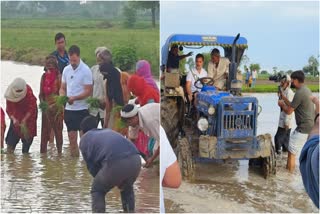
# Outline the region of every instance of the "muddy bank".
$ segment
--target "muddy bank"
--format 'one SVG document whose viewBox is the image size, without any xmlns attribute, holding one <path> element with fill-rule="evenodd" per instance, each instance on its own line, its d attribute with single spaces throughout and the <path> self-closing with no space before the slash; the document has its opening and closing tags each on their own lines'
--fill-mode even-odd
<svg viewBox="0 0 320 214">
<path fill-rule="evenodd" d="M 37 65 L 41 66 L 44 65 L 45 58 L 48 54 L 47 52 L 42 50 L 33 48 L 29 48 L 22 50 L 18 50 L 10 48 L 1 48 L 1 60 L 8 60 L 13 61 L 26 63 L 30 65 Z"/>
</svg>

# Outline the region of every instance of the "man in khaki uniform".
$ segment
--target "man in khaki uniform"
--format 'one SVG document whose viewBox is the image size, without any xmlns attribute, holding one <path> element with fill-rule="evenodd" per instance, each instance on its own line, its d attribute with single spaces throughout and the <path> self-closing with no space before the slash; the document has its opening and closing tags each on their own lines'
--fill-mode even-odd
<svg viewBox="0 0 320 214">
<path fill-rule="evenodd" d="M 207 68 L 208 73 L 208 77 L 212 77 L 214 80 L 214 86 L 220 90 L 225 90 L 226 82 L 227 77 L 229 72 L 229 66 L 230 62 L 228 58 L 222 57 L 220 57 L 220 51 L 216 48 L 214 48 L 211 52 L 211 60 L 208 64 L 208 70 Z"/>
</svg>

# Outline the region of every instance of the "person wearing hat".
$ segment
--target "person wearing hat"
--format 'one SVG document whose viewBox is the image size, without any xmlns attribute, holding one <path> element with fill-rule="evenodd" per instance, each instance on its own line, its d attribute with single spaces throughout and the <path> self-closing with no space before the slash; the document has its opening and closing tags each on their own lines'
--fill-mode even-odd
<svg viewBox="0 0 320 214">
<path fill-rule="evenodd" d="M 154 146 L 154 150 L 153 155 L 149 158 L 147 159 L 145 167 L 151 166 L 151 165 L 155 159 L 159 156 L 160 150 L 159 144 L 160 140 L 159 134 L 160 120 L 160 104 L 158 103 L 150 103 L 138 108 L 136 105 L 130 104 L 125 105 L 122 109 L 120 113 L 121 113 L 121 118 L 125 121 L 128 126 L 137 127 L 139 127 L 144 133 L 150 137 L 155 138 L 153 139 L 157 142 Z"/>
<path fill-rule="evenodd" d="M 280 155 L 281 151 L 286 152 L 288 151 L 288 145 L 290 137 L 290 134 L 292 126 L 292 120 L 294 113 L 292 114 L 288 114 L 281 110 L 279 120 L 277 132 L 274 138 L 275 144 L 276 153 Z M 280 91 L 278 95 L 280 99 L 284 98 L 280 96 L 282 96 L 286 97 L 291 103 L 292 99 L 293 101 L 294 93 L 290 87 L 291 83 L 291 79 L 289 75 L 285 75 L 281 78 L 280 85 Z M 282 95 L 280 93 L 281 91 Z"/>
<path fill-rule="evenodd" d="M 134 189 L 133 186 L 141 170 L 141 159 L 138 151 L 132 143 L 120 134 L 110 129 L 97 129 L 96 117 L 90 116 L 84 118 L 80 125 L 82 136 L 80 142 L 80 149 L 84 160 L 85 160 L 89 172 L 94 177 L 91 189 L 92 205 L 92 212 L 95 213 L 105 212 L 106 203 L 105 198 L 106 194 L 114 187 L 118 187 L 120 190 L 122 205 L 124 212 L 134 213 L 135 209 Z"/>
<path fill-rule="evenodd" d="M 171 48 L 168 55 L 167 65 L 167 72 L 169 72 L 173 69 L 179 69 L 179 64 L 180 60 L 181 60 L 187 57 L 192 56 L 193 52 L 189 52 L 188 54 L 183 55 L 179 55 L 179 49 L 177 44 L 173 44 L 171 47 Z"/>
<path fill-rule="evenodd" d="M 22 153 L 28 153 L 34 137 L 37 135 L 37 127 L 36 123 L 37 119 L 37 100 L 33 93 L 31 87 L 26 83 L 24 79 L 20 78 L 16 78 L 8 87 L 5 93 L 6 105 L 6 111 L 11 121 L 9 129 L 6 137 L 7 149 L 7 153 L 13 153 L 16 147 L 17 143 L 21 140 L 23 144 L 22 149 Z"/>
</svg>

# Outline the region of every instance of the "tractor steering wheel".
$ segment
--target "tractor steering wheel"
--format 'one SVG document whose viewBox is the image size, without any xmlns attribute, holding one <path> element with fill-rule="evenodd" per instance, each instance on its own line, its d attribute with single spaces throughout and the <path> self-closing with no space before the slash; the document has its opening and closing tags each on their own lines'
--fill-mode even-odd
<svg viewBox="0 0 320 214">
<path fill-rule="evenodd" d="M 202 77 L 195 81 L 194 86 L 198 89 L 203 89 L 201 88 L 205 85 L 213 86 L 214 84 L 214 79 L 211 77 Z M 198 84 L 199 80 L 202 86 L 200 86 L 202 87 L 198 86 Z"/>
</svg>

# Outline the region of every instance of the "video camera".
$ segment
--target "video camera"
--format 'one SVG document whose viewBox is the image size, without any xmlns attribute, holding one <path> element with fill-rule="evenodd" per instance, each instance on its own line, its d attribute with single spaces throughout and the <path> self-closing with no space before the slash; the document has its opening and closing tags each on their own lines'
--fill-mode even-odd
<svg viewBox="0 0 320 214">
<path fill-rule="evenodd" d="M 282 76 L 279 72 L 278 74 L 269 76 L 269 80 L 272 81 L 276 82 L 280 82 L 282 78 Z"/>
</svg>

